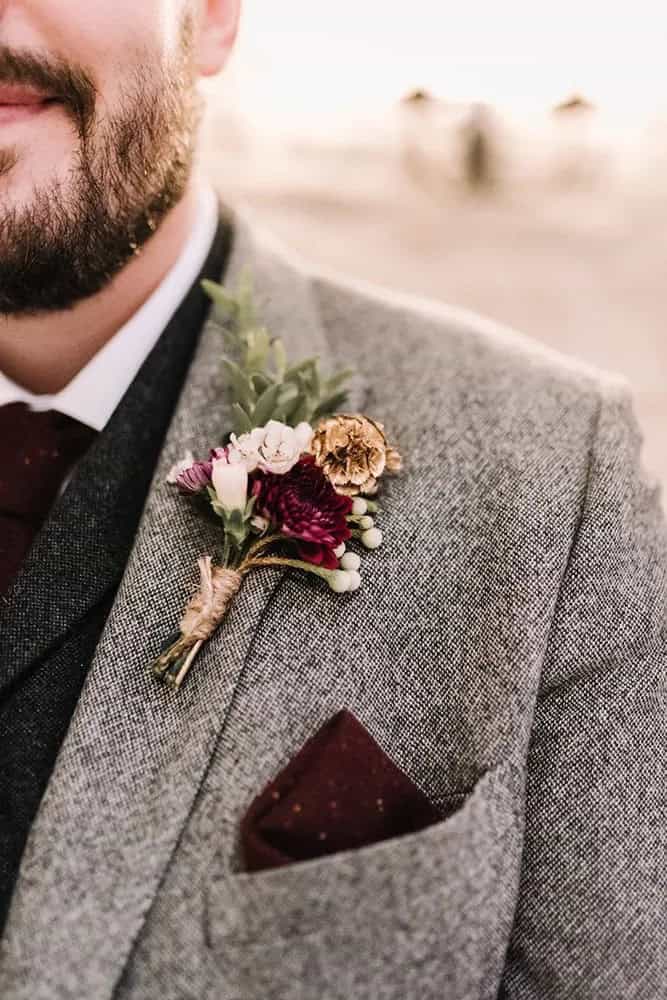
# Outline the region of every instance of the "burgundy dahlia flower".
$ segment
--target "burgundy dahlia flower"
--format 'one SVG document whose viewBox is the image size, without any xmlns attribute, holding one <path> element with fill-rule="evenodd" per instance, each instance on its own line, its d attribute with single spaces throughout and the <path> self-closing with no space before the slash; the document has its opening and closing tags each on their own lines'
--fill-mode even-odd
<svg viewBox="0 0 667 1000">
<path fill-rule="evenodd" d="M 253 478 L 252 494 L 256 497 L 255 512 L 267 518 L 275 528 L 288 537 L 298 540 L 298 553 L 303 560 L 332 570 L 339 565 L 333 550 L 350 538 L 351 533 L 346 520 L 352 509 L 352 499 L 337 493 L 311 455 L 303 457 L 289 472 L 282 474 L 258 472 Z"/>
</svg>

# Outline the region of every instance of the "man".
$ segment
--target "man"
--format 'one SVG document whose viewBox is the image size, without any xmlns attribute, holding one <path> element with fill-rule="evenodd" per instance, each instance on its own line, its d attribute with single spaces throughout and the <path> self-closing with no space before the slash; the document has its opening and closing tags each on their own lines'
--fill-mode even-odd
<svg viewBox="0 0 667 1000">
<path fill-rule="evenodd" d="M 2 604 L 0 612 L 0 854 L 4 931 L 0 956 L 0 994 L 8 1000 L 383 998 L 657 1000 L 667 995 L 665 631 L 667 552 L 658 495 L 638 469 L 638 439 L 625 388 L 469 315 L 306 274 L 239 219 L 221 214 L 192 168 L 199 112 L 196 80 L 223 67 L 237 30 L 238 0 L 9 1 L 0 5 L 0 370 Z M 278 569 L 252 574 L 177 696 L 155 682 L 147 669 L 191 593 L 195 559 L 215 546 L 216 532 L 164 482 L 171 467 L 189 449 L 200 455 L 230 427 L 219 317 L 209 315 L 199 280 L 213 277 L 234 288 L 243 271 L 251 274 L 262 319 L 295 359 L 318 353 L 326 367 L 353 366 L 359 374 L 350 407 L 382 420 L 405 456 L 404 471 L 387 485 L 381 501 L 385 546 L 368 557 L 362 591 L 339 599 L 311 578 Z M 309 773 L 321 846 L 290 863 L 252 871 L 244 864 L 242 833 L 252 802 L 332 721 L 342 719 L 351 735 L 325 751 Z M 419 799 L 431 818 L 395 835 L 375 790 L 383 767 L 393 787 Z M 328 852 L 324 841 L 342 801 L 347 811 L 337 826 L 357 847 Z M 370 808 L 383 832 L 372 837 L 360 827 Z"/>
</svg>

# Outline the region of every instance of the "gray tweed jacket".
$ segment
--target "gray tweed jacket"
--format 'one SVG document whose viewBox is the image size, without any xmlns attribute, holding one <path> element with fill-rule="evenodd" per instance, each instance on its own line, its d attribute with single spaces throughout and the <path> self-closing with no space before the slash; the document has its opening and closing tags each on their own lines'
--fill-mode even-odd
<svg viewBox="0 0 667 1000">
<path fill-rule="evenodd" d="M 196 557 L 214 546 L 211 530 L 164 483 L 166 471 L 190 447 L 201 454 L 225 430 L 229 414 L 221 384 L 219 323 L 210 318 L 171 425 L 127 571 L 28 844 L 2 947 L 0 993 L 7 1000 L 432 1000 L 663 1000 L 667 993 L 667 717 L 665 696 L 667 555 L 659 495 L 638 469 L 638 436 L 624 385 L 564 360 L 471 315 L 307 274 L 238 218 L 229 280 L 250 269 L 266 322 L 296 356 L 319 353 L 327 363 L 352 364 L 362 373 L 353 404 L 384 421 L 407 460 L 404 474 L 386 484 L 382 520 L 386 546 L 366 558 L 362 591 L 339 598 L 311 578 L 274 569 L 249 577 L 231 612 L 177 697 L 153 683 L 145 669 L 194 586 Z M 346 706 L 436 805 L 460 804 L 455 814 L 419 832 L 337 854 L 252 875 L 242 870 L 238 845 L 239 818 L 257 793 L 329 717 Z"/>
</svg>

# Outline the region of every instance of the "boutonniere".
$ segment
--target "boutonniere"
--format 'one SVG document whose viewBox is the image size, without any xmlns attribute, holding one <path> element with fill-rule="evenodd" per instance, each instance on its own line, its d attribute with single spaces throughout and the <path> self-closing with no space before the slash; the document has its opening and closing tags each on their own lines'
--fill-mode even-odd
<svg viewBox="0 0 667 1000">
<path fill-rule="evenodd" d="M 167 482 L 188 501 L 199 505 L 203 516 L 215 517 L 220 529 L 220 550 L 215 561 L 210 554 L 199 558 L 200 587 L 184 609 L 178 633 L 172 635 L 151 667 L 153 675 L 175 690 L 181 686 L 201 648 L 219 626 L 249 572 L 272 566 L 288 567 L 321 577 L 337 595 L 358 590 L 361 584 L 361 550 L 375 550 L 382 544 L 382 534 L 375 522 L 378 491 L 383 474 L 401 469 L 401 456 L 389 442 L 382 424 L 364 415 L 344 412 L 350 370 L 323 377 L 317 357 L 289 364 L 283 344 L 257 323 L 249 282 L 244 282 L 236 298 L 229 295 L 219 284 L 207 281 L 203 286 L 216 305 L 227 314 L 224 366 L 232 408 L 233 426 L 222 444 L 212 447 L 207 458 L 198 460 L 190 453 L 170 471 Z"/>
</svg>

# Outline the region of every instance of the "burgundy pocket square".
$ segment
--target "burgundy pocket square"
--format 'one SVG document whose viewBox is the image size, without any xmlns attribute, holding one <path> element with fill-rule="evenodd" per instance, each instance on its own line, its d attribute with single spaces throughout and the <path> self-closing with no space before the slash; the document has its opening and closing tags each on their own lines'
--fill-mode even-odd
<svg viewBox="0 0 667 1000">
<path fill-rule="evenodd" d="M 241 821 L 241 846 L 247 871 L 258 871 L 359 847 L 419 830 L 438 821 L 442 816 L 420 789 L 393 762 L 351 712 L 342 709 L 310 737 L 296 755 L 253 801 Z"/>
</svg>

